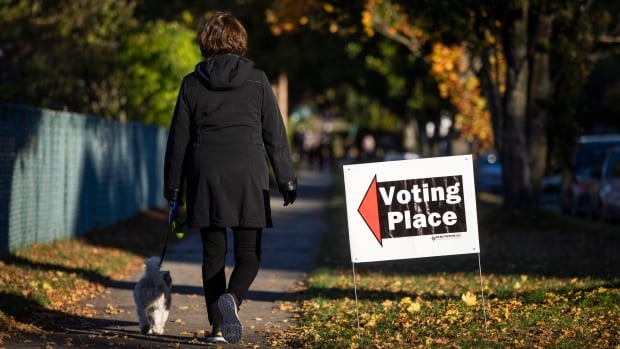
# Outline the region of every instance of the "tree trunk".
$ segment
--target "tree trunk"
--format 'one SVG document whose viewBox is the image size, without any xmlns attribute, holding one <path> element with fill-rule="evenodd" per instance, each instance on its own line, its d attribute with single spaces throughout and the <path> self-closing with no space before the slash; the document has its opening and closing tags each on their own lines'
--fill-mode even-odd
<svg viewBox="0 0 620 349">
<path fill-rule="evenodd" d="M 553 86 L 551 82 L 549 46 L 551 41 L 553 17 L 543 8 L 536 20 L 535 47 L 532 56 L 531 64 L 532 70 L 530 81 L 529 112 L 528 132 L 527 132 L 531 170 L 531 179 L 534 199 L 537 201 L 539 197 L 546 168 L 548 152 L 548 144 L 546 127 L 548 122 L 549 116 L 547 105 L 549 99 L 553 92 Z"/>
<path fill-rule="evenodd" d="M 497 78 L 492 78 L 498 74 L 498 72 L 496 67 L 498 63 L 492 64 L 490 61 L 491 55 L 495 56 L 495 62 L 499 62 L 498 53 L 489 49 L 484 49 L 481 58 L 481 68 L 478 74 L 483 88 L 485 92 L 485 96 L 488 101 L 489 110 L 491 115 L 491 121 L 494 138 L 494 145 L 496 149 L 501 149 L 503 143 L 502 140 L 502 123 L 503 119 L 502 96 L 500 92 L 500 84 Z"/>
<path fill-rule="evenodd" d="M 279 73 L 278 78 L 277 84 L 272 86 L 274 93 L 276 96 L 277 101 L 282 117 L 285 127 L 288 127 L 288 76 L 286 72 L 283 71 Z"/>
<path fill-rule="evenodd" d="M 418 138 L 419 133 L 416 119 L 413 115 L 409 115 L 406 119 L 405 124 L 403 128 L 402 139 L 402 146 L 405 151 L 409 152 L 420 153 L 420 150 Z"/>
<path fill-rule="evenodd" d="M 518 208 L 524 207 L 532 200 L 531 175 L 531 170 L 529 158 L 529 153 L 526 140 L 527 122 L 527 107 L 529 66 L 528 57 L 528 19 L 529 1 L 522 1 L 520 8 L 510 12 L 509 17 L 505 23 L 504 40 L 505 46 L 504 48 L 507 66 L 506 77 L 506 92 L 504 98 L 504 109 L 502 127 L 502 144 L 499 150 L 503 166 L 504 192 L 504 201 L 507 206 Z"/>
</svg>

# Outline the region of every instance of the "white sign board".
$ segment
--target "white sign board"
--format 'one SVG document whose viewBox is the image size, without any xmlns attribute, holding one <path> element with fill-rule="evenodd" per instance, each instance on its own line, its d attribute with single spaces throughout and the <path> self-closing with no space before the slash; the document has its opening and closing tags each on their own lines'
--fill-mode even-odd
<svg viewBox="0 0 620 349">
<path fill-rule="evenodd" d="M 463 155 L 420 159 L 370 163 L 343 166 L 351 258 L 353 263 L 448 255 L 478 253 L 479 247 L 476 203 L 472 155 Z"/>
</svg>

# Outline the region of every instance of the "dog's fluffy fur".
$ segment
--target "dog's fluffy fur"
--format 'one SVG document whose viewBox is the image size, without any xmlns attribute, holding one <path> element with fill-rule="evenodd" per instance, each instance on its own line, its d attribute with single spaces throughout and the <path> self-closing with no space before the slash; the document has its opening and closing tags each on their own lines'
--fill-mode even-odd
<svg viewBox="0 0 620 349">
<path fill-rule="evenodd" d="M 171 304 L 171 293 L 170 293 L 172 281 L 169 271 L 160 271 L 160 257 L 151 257 L 145 260 L 145 272 L 134 288 L 134 299 L 136 306 L 140 329 L 141 334 L 164 334 L 164 327 L 168 317 Z"/>
</svg>

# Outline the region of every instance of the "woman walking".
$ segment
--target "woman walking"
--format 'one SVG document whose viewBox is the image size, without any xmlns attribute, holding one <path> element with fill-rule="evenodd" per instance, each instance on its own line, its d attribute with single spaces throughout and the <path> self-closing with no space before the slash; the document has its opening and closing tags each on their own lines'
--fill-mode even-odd
<svg viewBox="0 0 620 349">
<path fill-rule="evenodd" d="M 250 286 L 258 273 L 261 251 L 262 228 L 272 227 L 269 199 L 269 163 L 272 169 L 285 206 L 295 201 L 297 184 L 283 121 L 273 92 L 265 73 L 254 66 L 253 62 L 244 57 L 247 49 L 247 34 L 242 24 L 228 12 L 217 12 L 207 21 L 197 37 L 204 60 L 196 66 L 195 71 L 183 78 L 169 133 L 164 166 L 164 195 L 171 205 L 182 200 L 184 183 L 186 184 L 187 222 L 189 228 L 200 228 L 203 250 L 202 279 L 209 321 L 212 326 L 209 342 L 238 342 L 242 336 L 242 327 L 237 312 Z M 227 284 L 225 272 L 225 258 L 227 247 L 227 227 L 233 231 L 235 265 Z"/>
</svg>

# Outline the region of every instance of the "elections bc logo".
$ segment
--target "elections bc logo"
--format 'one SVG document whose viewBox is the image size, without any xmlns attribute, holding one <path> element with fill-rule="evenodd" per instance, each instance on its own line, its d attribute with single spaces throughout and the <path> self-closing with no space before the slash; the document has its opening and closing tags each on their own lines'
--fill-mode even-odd
<svg viewBox="0 0 620 349">
<path fill-rule="evenodd" d="M 375 177 L 358 210 L 381 245 L 383 239 L 412 236 L 431 235 L 434 241 L 437 237 L 449 239 L 460 238 L 462 232 L 466 231 L 466 213 L 463 191 L 463 183 L 462 176 L 454 176 L 412 179 L 383 182 L 377 182 Z"/>
</svg>

